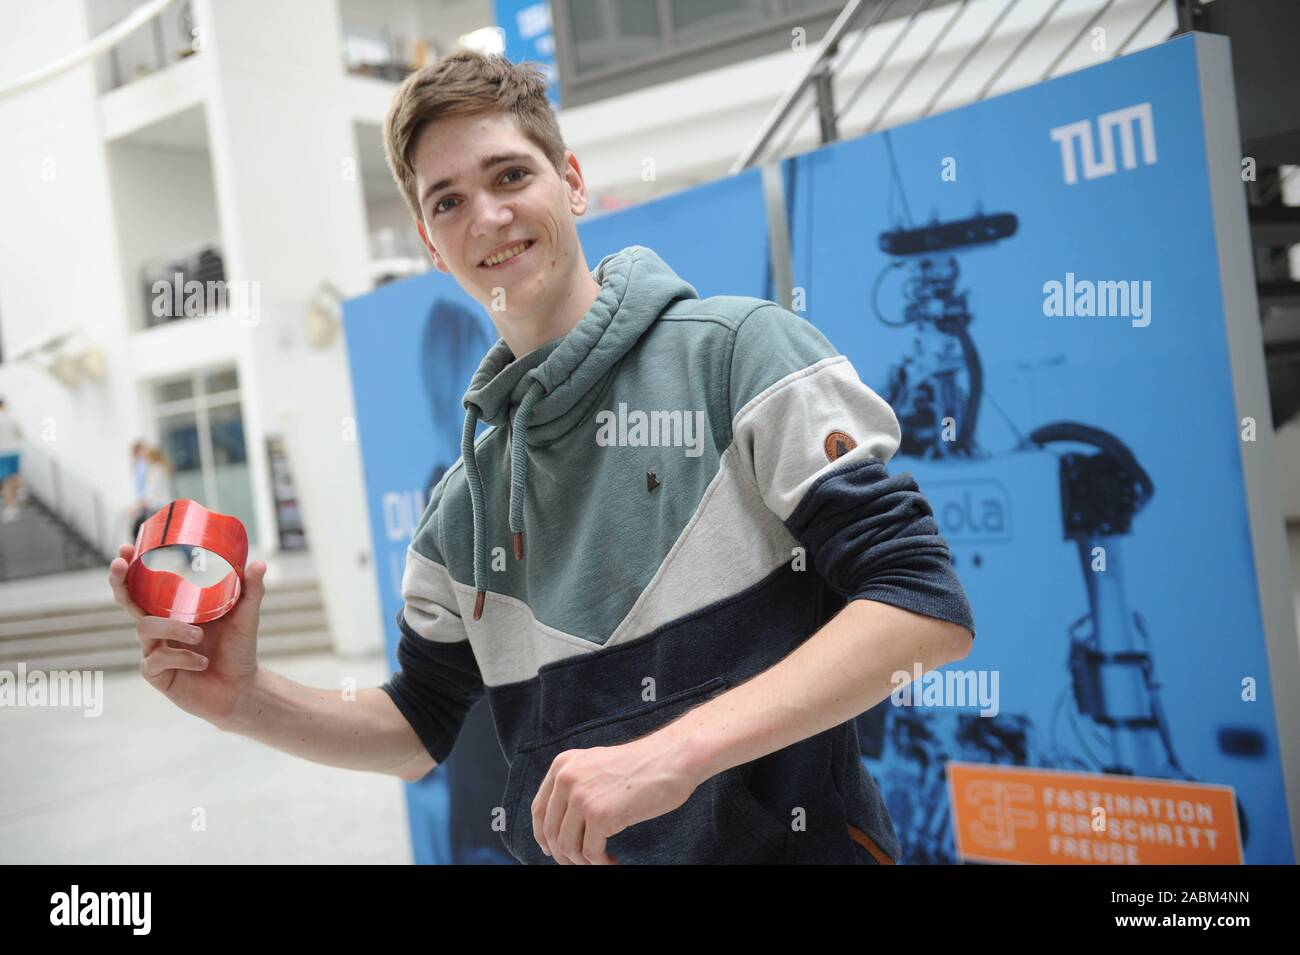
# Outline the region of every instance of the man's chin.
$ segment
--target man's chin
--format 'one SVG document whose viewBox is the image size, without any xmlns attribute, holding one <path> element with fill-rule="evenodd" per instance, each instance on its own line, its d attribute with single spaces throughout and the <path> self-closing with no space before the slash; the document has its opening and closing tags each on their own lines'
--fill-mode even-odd
<svg viewBox="0 0 1300 955">
<path fill-rule="evenodd" d="M 511 285 L 501 283 L 483 289 L 479 301 L 491 315 L 509 318 L 529 314 L 537 302 L 537 296 L 517 294 Z"/>
</svg>

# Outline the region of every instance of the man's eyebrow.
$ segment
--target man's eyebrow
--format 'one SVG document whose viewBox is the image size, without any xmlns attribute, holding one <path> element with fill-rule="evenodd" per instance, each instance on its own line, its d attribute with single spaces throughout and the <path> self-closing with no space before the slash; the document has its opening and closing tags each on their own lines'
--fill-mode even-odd
<svg viewBox="0 0 1300 955">
<path fill-rule="evenodd" d="M 497 165 L 508 162 L 523 161 L 531 161 L 531 156 L 521 153 L 505 153 L 486 156 L 480 162 L 479 166 L 480 170 L 485 171 Z M 444 178 L 428 186 L 421 197 L 421 204 L 428 200 L 430 195 L 454 184 L 454 178 Z"/>
</svg>

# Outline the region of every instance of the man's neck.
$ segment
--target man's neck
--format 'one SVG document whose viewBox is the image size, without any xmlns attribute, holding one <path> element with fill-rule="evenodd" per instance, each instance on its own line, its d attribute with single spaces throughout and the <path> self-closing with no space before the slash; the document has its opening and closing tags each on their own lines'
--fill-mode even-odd
<svg viewBox="0 0 1300 955">
<path fill-rule="evenodd" d="M 563 294 L 541 309 L 542 313 L 528 316 L 514 316 L 507 312 L 493 316 L 495 326 L 517 359 L 550 342 L 564 337 L 580 322 L 598 296 L 602 287 L 585 267 L 579 269 Z"/>
</svg>

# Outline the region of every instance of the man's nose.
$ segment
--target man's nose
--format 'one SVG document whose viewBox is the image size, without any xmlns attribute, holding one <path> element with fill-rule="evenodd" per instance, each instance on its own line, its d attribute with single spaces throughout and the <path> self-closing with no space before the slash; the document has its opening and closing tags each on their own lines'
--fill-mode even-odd
<svg viewBox="0 0 1300 955">
<path fill-rule="evenodd" d="M 499 231 L 504 226 L 509 225 L 513 218 L 513 214 L 508 205 L 487 194 L 475 200 L 474 217 L 474 236 L 479 237 L 488 237 Z"/>
</svg>

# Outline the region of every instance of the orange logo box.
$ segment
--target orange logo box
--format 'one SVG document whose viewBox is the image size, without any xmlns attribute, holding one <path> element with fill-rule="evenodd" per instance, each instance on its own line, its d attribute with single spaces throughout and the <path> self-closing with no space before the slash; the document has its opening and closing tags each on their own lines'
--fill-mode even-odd
<svg viewBox="0 0 1300 955">
<path fill-rule="evenodd" d="M 1228 786 L 1146 778 L 955 762 L 946 764 L 957 856 L 970 860 L 1040 864 L 1243 864 L 1234 789 Z"/>
</svg>

